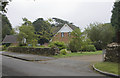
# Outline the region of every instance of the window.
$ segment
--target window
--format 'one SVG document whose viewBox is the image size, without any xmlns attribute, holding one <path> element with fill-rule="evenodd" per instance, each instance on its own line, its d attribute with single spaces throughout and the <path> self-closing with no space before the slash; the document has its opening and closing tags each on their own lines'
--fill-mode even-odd
<svg viewBox="0 0 120 78">
<path fill-rule="evenodd" d="M 62 32 L 61 35 L 61 37 L 64 37 L 64 32 Z"/>
<path fill-rule="evenodd" d="M 71 34 L 71 32 L 68 32 L 68 36 L 72 35 Z"/>
</svg>

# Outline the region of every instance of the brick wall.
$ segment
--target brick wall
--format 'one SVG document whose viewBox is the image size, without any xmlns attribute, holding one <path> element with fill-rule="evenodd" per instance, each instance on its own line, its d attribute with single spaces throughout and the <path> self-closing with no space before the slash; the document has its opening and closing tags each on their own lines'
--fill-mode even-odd
<svg viewBox="0 0 120 78">
<path fill-rule="evenodd" d="M 70 42 L 71 36 L 72 35 L 68 35 L 70 34 L 66 32 L 66 34 L 64 31 L 64 37 L 61 37 L 61 33 L 57 33 L 53 38 L 52 41 L 58 41 L 66 43 L 66 44 Z"/>
</svg>

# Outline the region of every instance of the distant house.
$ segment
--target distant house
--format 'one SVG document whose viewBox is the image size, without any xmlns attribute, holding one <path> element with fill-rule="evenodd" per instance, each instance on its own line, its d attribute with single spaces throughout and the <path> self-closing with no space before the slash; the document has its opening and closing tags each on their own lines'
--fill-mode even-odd
<svg viewBox="0 0 120 78">
<path fill-rule="evenodd" d="M 2 42 L 3 43 L 13 43 L 11 44 L 16 45 L 20 42 L 17 41 L 17 36 L 15 35 L 6 35 Z"/>
<path fill-rule="evenodd" d="M 70 41 L 71 37 L 71 32 L 77 28 L 79 28 L 74 26 L 75 27 L 71 26 L 70 26 L 66 24 L 63 25 L 65 26 L 63 26 L 59 29 L 58 30 L 54 36 L 50 41 L 58 41 L 62 42 L 67 43 Z"/>
</svg>

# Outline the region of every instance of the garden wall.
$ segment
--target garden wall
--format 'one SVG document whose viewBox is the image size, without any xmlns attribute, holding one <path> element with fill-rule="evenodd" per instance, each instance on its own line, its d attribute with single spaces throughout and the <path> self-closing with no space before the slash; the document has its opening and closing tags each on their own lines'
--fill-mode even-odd
<svg viewBox="0 0 120 78">
<path fill-rule="evenodd" d="M 105 61 L 110 62 L 115 62 L 120 63 L 120 59 L 119 61 L 120 57 L 120 45 L 119 45 L 116 43 L 111 43 L 113 44 L 109 44 L 107 47 L 105 57 Z"/>
<path fill-rule="evenodd" d="M 57 48 L 35 48 L 21 47 L 10 47 L 9 46 L 8 51 L 22 53 L 27 53 L 32 54 L 45 55 L 54 55 L 59 54 L 59 49 Z"/>
</svg>

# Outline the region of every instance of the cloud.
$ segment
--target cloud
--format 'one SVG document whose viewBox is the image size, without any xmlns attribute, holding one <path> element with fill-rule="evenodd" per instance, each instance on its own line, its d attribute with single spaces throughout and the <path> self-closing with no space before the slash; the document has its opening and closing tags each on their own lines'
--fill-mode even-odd
<svg viewBox="0 0 120 78">
<path fill-rule="evenodd" d="M 13 0 L 8 7 L 8 11 L 7 15 L 9 19 L 13 26 L 14 27 L 21 25 L 22 21 L 22 18 L 25 17 L 32 21 L 33 21 L 38 18 L 46 18 L 44 19 L 55 17 L 70 21 L 71 22 L 78 26 L 82 29 L 86 27 L 89 23 L 98 21 L 99 22 L 110 22 L 111 12 L 113 4 L 114 1 L 112 0 L 80 0 L 34 0 Z M 97 2 L 98 1 L 100 2 Z"/>
</svg>

